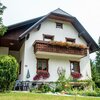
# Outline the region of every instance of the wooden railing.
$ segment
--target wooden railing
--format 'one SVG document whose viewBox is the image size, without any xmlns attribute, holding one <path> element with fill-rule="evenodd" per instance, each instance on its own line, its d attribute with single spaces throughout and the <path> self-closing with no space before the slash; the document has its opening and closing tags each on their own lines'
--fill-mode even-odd
<svg viewBox="0 0 100 100">
<path fill-rule="evenodd" d="M 80 55 L 87 55 L 87 48 L 78 48 L 70 47 L 66 47 L 62 46 L 64 47 L 56 45 L 51 45 L 51 43 L 47 41 L 37 40 L 36 40 L 33 45 L 34 47 L 34 53 L 38 52 L 36 51 L 47 52 L 58 53 L 67 54 Z"/>
</svg>

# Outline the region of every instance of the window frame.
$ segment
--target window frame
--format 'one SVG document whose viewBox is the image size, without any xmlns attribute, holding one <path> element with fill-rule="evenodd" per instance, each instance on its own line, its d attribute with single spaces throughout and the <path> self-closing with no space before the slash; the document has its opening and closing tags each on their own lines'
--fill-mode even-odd
<svg viewBox="0 0 100 100">
<path fill-rule="evenodd" d="M 70 61 L 70 72 L 73 73 L 72 71 L 71 64 L 72 62 L 74 66 L 74 63 L 78 63 L 78 68 L 79 66 L 78 71 L 79 74 L 80 72 L 80 61 Z M 74 67 L 73 68 L 74 70 Z M 75 70 L 74 71 L 75 73 Z"/>
<path fill-rule="evenodd" d="M 63 28 L 63 23 L 57 22 L 56 23 L 56 28 L 64 29 Z"/>
<path fill-rule="evenodd" d="M 72 38 L 65 37 L 66 42 L 70 42 L 75 43 L 76 41 L 76 39 Z"/>
<path fill-rule="evenodd" d="M 37 58 L 37 74 L 38 72 L 48 72 L 48 61 L 49 59 Z M 46 61 L 47 70 L 43 70 L 43 68 L 42 68 L 42 70 L 40 70 L 38 69 L 38 63 L 39 63 L 38 61 L 41 60 L 41 61 L 44 61 L 45 60 Z M 42 67 L 43 67 L 43 66 Z"/>
<path fill-rule="evenodd" d="M 43 34 L 43 40 L 44 42 L 46 38 L 47 39 L 51 41 L 55 40 L 54 39 L 54 35 Z"/>
</svg>

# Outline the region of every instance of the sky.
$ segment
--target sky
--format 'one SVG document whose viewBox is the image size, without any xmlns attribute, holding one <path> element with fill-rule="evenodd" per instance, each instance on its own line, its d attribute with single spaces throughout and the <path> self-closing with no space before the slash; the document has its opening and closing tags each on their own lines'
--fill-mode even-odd
<svg viewBox="0 0 100 100">
<path fill-rule="evenodd" d="M 4 25 L 8 26 L 13 24 L 27 20 L 41 16 L 47 14 L 52 11 L 58 8 L 60 8 L 70 14 L 76 17 L 81 23 L 89 33 L 95 41 L 97 43 L 98 43 L 98 39 L 100 35 L 100 10 L 100 0 L 0 0 L 7 8 L 4 12 L 3 17 L 3 21 Z M 95 53 L 91 54 L 91 58 L 94 59 L 95 59 Z"/>
</svg>

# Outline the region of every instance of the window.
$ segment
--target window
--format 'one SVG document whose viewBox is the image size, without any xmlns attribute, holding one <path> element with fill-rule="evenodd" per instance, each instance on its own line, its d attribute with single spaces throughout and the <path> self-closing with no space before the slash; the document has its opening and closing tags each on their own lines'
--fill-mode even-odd
<svg viewBox="0 0 100 100">
<path fill-rule="evenodd" d="M 19 67 L 19 76 L 21 73 L 21 62 L 20 60 Z"/>
<path fill-rule="evenodd" d="M 54 35 L 49 35 L 43 34 L 43 40 L 46 41 L 53 41 L 54 39 Z"/>
<path fill-rule="evenodd" d="M 60 28 L 63 29 L 63 24 L 61 23 L 56 22 L 56 28 Z"/>
<path fill-rule="evenodd" d="M 37 72 L 48 72 L 48 59 L 39 59 L 38 57 L 37 62 Z"/>
<path fill-rule="evenodd" d="M 66 42 L 70 42 L 75 43 L 75 39 L 71 38 L 69 38 L 65 37 L 66 41 Z"/>
<path fill-rule="evenodd" d="M 80 73 L 80 69 L 79 62 L 77 61 L 70 61 L 70 65 L 71 73 L 75 72 Z"/>
</svg>

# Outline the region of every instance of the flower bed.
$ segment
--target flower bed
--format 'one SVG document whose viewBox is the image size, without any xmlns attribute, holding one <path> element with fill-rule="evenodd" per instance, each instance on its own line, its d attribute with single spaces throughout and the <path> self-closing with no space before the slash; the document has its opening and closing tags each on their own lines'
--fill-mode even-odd
<svg viewBox="0 0 100 100">
<path fill-rule="evenodd" d="M 32 79 L 35 80 L 45 79 L 49 78 L 50 74 L 47 72 L 38 72 L 34 78 Z"/>
<path fill-rule="evenodd" d="M 76 79 L 78 78 L 81 78 L 82 76 L 82 74 L 77 72 L 73 72 L 72 71 L 71 76 Z"/>
<path fill-rule="evenodd" d="M 66 48 L 70 47 L 82 49 L 87 49 L 87 46 L 83 45 L 84 44 L 79 44 L 68 42 L 63 42 L 59 41 L 61 42 L 57 41 L 50 41 L 51 46 L 52 45 L 57 45 L 55 46 L 59 45 L 57 46 L 68 47 Z"/>
</svg>

